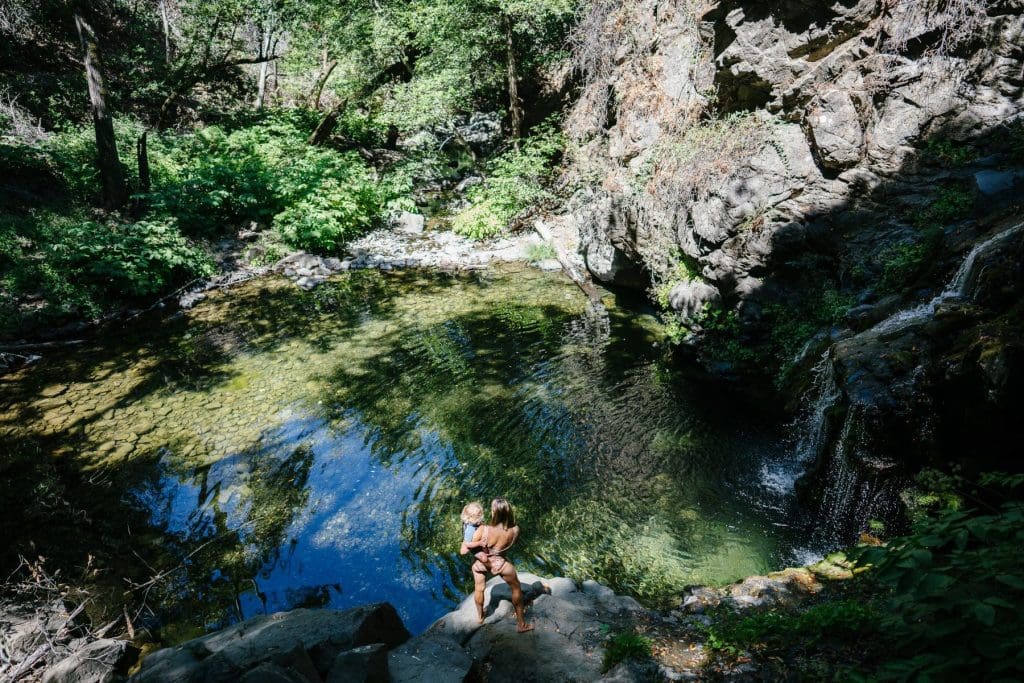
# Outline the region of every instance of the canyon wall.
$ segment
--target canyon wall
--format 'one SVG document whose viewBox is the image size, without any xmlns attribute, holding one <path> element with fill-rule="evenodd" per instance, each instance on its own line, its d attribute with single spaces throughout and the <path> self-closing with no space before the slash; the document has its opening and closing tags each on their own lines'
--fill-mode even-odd
<svg viewBox="0 0 1024 683">
<path fill-rule="evenodd" d="M 1013 446 L 1022 434 L 1005 405 L 1022 395 L 1024 354 L 1020 344 L 1021 242 L 1015 228 L 1024 189 L 1024 4 L 1018 0 L 847 0 L 808 2 L 606 0 L 595 4 L 577 31 L 573 49 L 583 85 L 565 126 L 571 140 L 569 175 L 576 188 L 567 211 L 581 236 L 581 254 L 593 276 L 612 286 L 647 289 L 676 328 L 677 340 L 717 372 L 738 377 L 768 370 L 792 409 L 816 412 L 822 438 L 807 460 L 818 473 L 856 469 L 844 495 L 863 520 L 892 504 L 894 493 L 869 484 L 891 470 L 907 474 L 925 464 L 1020 468 Z M 834 396 L 818 396 L 810 369 L 825 362 L 836 381 Z M 736 350 L 757 346 L 760 356 Z"/>
</svg>

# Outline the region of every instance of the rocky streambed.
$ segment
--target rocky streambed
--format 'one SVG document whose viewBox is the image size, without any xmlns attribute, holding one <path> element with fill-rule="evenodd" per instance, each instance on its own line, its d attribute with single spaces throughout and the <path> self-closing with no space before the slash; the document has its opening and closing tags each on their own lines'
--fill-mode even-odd
<svg viewBox="0 0 1024 683">
<path fill-rule="evenodd" d="M 707 629 L 717 614 L 797 607 L 819 593 L 828 581 L 849 576 L 842 568 L 824 561 L 810 568 L 790 569 L 765 576 L 755 576 L 723 588 L 698 587 L 688 590 L 675 610 L 654 611 L 593 581 L 576 582 L 564 577 L 547 578 L 521 572 L 528 619 L 536 629 L 524 635 L 516 632 L 508 586 L 498 577 L 486 584 L 484 624 L 478 624 L 472 595 L 417 636 L 411 636 L 394 607 L 387 603 L 365 604 L 345 610 L 299 609 L 258 616 L 192 640 L 146 654 L 126 640 L 74 637 L 74 630 L 49 631 L 46 620 L 14 624 L 0 617 L 0 625 L 15 654 L 32 649 L 38 643 L 55 643 L 66 657 L 47 666 L 40 679 L 49 683 L 115 682 L 156 683 L 167 681 L 223 683 L 382 681 L 406 682 L 521 681 L 625 681 L 731 679 L 759 679 L 758 665 L 745 656 L 722 659 L 707 646 Z M 620 634 L 642 634 L 651 645 L 649 655 L 617 661 L 605 655 L 609 640 Z M 40 678 L 39 670 L 23 680 Z"/>
<path fill-rule="evenodd" d="M 275 274 L 284 276 L 306 292 L 326 282 L 330 276 L 348 271 L 371 269 L 384 272 L 416 268 L 449 273 L 473 271 L 504 264 L 525 263 L 544 271 L 560 271 L 563 267 L 555 257 L 556 249 L 568 255 L 570 268 L 578 272 L 586 272 L 579 251 L 579 235 L 564 219 L 556 219 L 547 228 L 548 240 L 533 232 L 524 232 L 482 240 L 474 240 L 447 230 L 426 230 L 423 216 L 406 212 L 397 217 L 389 227 L 376 230 L 350 243 L 343 257 L 326 257 L 301 251 L 294 252 L 269 265 L 252 265 L 265 255 L 261 246 L 246 247 L 244 242 L 229 242 L 222 245 L 221 273 L 178 293 L 177 303 L 186 310 L 207 298 L 208 292 L 228 288 L 254 278 Z M 257 232 L 243 231 L 239 235 L 250 240 L 259 236 Z"/>
</svg>

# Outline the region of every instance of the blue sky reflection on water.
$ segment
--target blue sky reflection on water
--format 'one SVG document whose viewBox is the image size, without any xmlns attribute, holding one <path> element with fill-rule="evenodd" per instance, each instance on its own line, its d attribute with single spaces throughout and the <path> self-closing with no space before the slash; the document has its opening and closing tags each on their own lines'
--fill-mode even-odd
<svg viewBox="0 0 1024 683">
<path fill-rule="evenodd" d="M 435 434 L 421 429 L 421 450 L 429 453 L 429 460 L 408 457 L 385 468 L 373 453 L 373 433 L 352 415 L 349 428 L 340 432 L 322 419 L 295 407 L 267 437 L 275 452 L 261 452 L 261 458 L 287 459 L 296 447 L 307 447 L 313 458 L 304 486 L 309 493 L 306 504 L 295 512 L 280 544 L 254 577 L 255 587 L 238 595 L 243 618 L 308 604 L 342 608 L 370 602 L 388 601 L 395 605 L 407 626 L 415 632 L 425 628 L 453 604 L 444 591 L 458 590 L 440 567 L 414 563 L 402 553 L 403 511 L 411 509 L 419 491 L 429 482 L 430 463 L 442 463 L 451 458 L 451 451 Z M 176 535 L 197 539 L 216 532 L 215 511 L 224 516 L 226 531 L 237 530 L 245 540 L 251 503 L 241 490 L 253 457 L 234 453 L 209 466 L 204 488 L 194 475 L 164 474 L 157 489 L 145 488 L 137 492 L 137 499 L 152 510 L 152 523 Z M 216 569 L 209 580 L 220 578 Z"/>
</svg>

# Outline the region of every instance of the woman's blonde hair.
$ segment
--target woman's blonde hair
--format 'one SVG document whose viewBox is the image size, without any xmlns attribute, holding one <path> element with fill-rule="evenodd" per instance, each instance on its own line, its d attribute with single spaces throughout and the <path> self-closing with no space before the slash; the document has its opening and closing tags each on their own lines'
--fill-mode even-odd
<svg viewBox="0 0 1024 683">
<path fill-rule="evenodd" d="M 515 515 L 512 507 L 508 500 L 502 497 L 492 499 L 491 508 L 491 515 L 490 524 L 493 526 L 501 526 L 507 529 L 516 526 Z"/>
<path fill-rule="evenodd" d="M 474 501 L 465 505 L 461 513 L 461 519 L 463 523 L 478 525 L 483 522 L 483 510 L 482 505 L 478 502 Z"/>
</svg>

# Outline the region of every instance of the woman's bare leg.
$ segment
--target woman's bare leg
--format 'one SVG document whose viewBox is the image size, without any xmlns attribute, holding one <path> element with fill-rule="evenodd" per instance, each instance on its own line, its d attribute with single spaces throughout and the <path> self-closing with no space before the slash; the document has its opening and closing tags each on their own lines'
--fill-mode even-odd
<svg viewBox="0 0 1024 683">
<path fill-rule="evenodd" d="M 482 624 L 484 621 L 484 595 L 486 584 L 486 578 L 484 574 L 474 569 L 473 574 L 475 586 L 474 591 L 474 599 L 478 614 L 478 623 Z"/>
<path fill-rule="evenodd" d="M 533 625 L 526 622 L 524 616 L 524 609 L 521 586 L 515 567 L 510 563 L 506 562 L 501 571 L 501 576 L 511 588 L 511 596 L 517 622 L 517 630 L 520 634 L 534 629 Z"/>
</svg>

